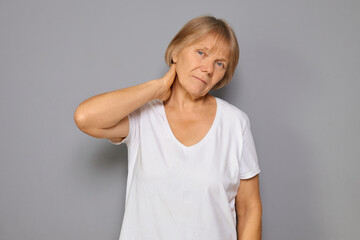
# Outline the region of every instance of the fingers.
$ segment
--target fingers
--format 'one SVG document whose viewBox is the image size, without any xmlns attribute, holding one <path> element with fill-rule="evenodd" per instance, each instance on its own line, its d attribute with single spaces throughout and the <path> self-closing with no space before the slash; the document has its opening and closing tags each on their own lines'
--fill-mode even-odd
<svg viewBox="0 0 360 240">
<path fill-rule="evenodd" d="M 172 64 L 170 67 L 170 69 L 169 69 L 167 74 L 170 78 L 170 76 L 173 77 L 174 77 L 174 76 L 176 73 L 176 64 Z"/>
</svg>

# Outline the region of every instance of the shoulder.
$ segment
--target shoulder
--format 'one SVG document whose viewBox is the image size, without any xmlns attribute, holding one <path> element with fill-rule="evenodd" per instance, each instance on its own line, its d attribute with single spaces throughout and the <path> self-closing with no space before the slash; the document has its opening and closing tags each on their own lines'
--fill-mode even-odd
<svg viewBox="0 0 360 240">
<path fill-rule="evenodd" d="M 225 118 L 236 122 L 240 122 L 243 126 L 249 121 L 249 117 L 248 116 L 244 111 L 232 104 L 223 99 L 217 97 L 218 102 L 221 106 L 222 114 Z"/>
<path fill-rule="evenodd" d="M 155 99 L 147 102 L 137 109 L 137 111 L 143 115 L 145 115 L 153 113 L 155 111 L 160 111 L 161 109 L 162 104 L 161 100 L 157 99 Z"/>
<path fill-rule="evenodd" d="M 145 103 L 142 107 L 144 109 L 159 109 L 163 104 L 161 100 L 159 99 L 154 99 L 152 100 L 151 100 Z"/>
</svg>

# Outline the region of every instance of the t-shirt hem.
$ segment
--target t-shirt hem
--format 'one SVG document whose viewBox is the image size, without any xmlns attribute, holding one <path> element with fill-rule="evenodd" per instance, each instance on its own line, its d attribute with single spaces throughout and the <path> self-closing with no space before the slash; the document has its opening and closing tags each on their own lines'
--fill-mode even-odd
<svg viewBox="0 0 360 240">
<path fill-rule="evenodd" d="M 126 143 L 127 140 L 129 136 L 130 135 L 126 136 L 123 140 L 119 142 L 120 141 L 113 141 L 110 139 L 108 139 L 109 142 L 115 145 L 119 145 L 123 143 Z"/>
<path fill-rule="evenodd" d="M 247 179 L 251 178 L 255 176 L 261 172 L 261 170 L 262 169 L 259 168 L 255 169 L 251 171 L 244 174 L 240 175 L 240 179 Z"/>
</svg>

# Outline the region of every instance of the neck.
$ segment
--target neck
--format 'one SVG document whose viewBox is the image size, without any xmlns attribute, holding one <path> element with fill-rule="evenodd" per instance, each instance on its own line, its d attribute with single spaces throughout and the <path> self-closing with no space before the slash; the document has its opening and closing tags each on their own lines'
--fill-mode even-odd
<svg viewBox="0 0 360 240">
<path fill-rule="evenodd" d="M 176 76 L 172 86 L 171 96 L 165 102 L 164 100 L 164 105 L 168 106 L 169 107 L 178 109 L 181 111 L 192 111 L 197 108 L 204 106 L 205 102 L 207 102 L 207 101 L 209 94 L 207 93 L 206 95 L 202 96 L 196 96 L 192 95 L 181 85 L 179 81 L 178 76 Z"/>
</svg>

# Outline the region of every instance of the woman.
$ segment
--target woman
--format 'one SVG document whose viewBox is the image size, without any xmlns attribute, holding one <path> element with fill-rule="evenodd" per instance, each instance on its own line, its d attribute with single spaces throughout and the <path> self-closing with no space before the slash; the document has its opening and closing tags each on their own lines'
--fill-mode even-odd
<svg viewBox="0 0 360 240">
<path fill-rule="evenodd" d="M 225 21 L 209 16 L 201 16 L 191 20 L 181 29 L 168 46 L 165 57 L 170 69 L 162 78 L 149 81 L 139 85 L 93 96 L 80 104 L 75 112 L 74 118 L 79 129 L 91 136 L 98 138 L 107 138 L 113 144 L 127 143 L 128 151 L 128 175 L 125 212 L 119 240 L 180 239 L 213 240 L 261 239 L 261 219 L 262 213 L 258 175 L 260 171 L 248 117 L 244 112 L 227 102 L 208 93 L 211 89 L 218 89 L 230 82 L 239 59 L 239 50 L 236 35 Z"/>
</svg>

